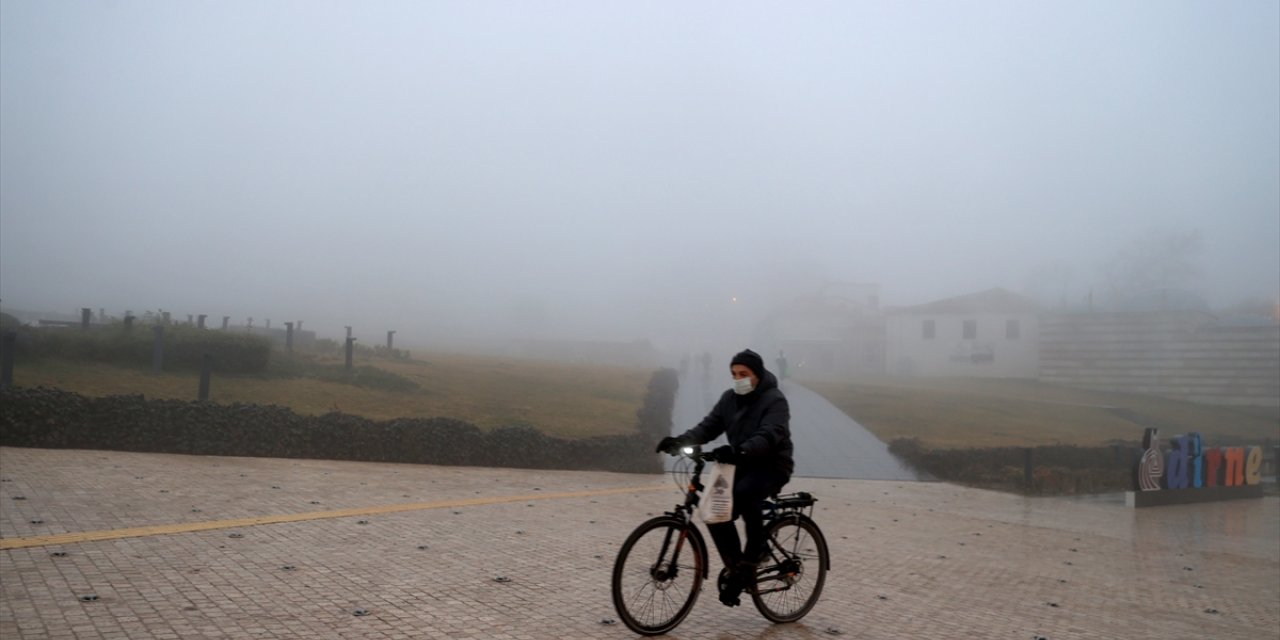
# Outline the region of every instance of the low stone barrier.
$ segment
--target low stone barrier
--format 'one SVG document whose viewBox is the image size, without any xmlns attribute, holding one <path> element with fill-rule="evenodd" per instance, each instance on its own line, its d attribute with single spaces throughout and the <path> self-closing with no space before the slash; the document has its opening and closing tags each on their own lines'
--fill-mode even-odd
<svg viewBox="0 0 1280 640">
<path fill-rule="evenodd" d="M 340 413 L 306 417 L 281 406 L 148 399 L 140 395 L 89 397 L 60 389 L 9 387 L 0 389 L 0 445 L 19 447 L 93 449 L 204 455 L 299 458 L 525 468 L 595 470 L 648 473 L 661 471 L 645 421 L 663 421 L 654 409 L 665 401 L 648 398 L 636 434 L 571 440 L 551 437 L 530 427 L 514 426 L 485 431 L 469 423 L 449 418 L 419 418 L 376 421 Z M 665 382 L 650 385 L 650 392 L 675 393 Z"/>
</svg>

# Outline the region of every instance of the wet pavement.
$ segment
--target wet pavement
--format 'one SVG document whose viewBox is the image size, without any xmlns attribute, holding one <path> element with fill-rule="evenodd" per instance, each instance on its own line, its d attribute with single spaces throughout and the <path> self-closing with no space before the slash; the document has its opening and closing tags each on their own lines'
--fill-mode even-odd
<svg viewBox="0 0 1280 640">
<path fill-rule="evenodd" d="M 790 404 L 792 416 L 790 425 L 795 448 L 796 476 L 877 480 L 918 480 L 917 474 L 889 453 L 887 445 L 822 397 L 792 380 L 786 380 L 780 385 Z M 678 435 L 701 421 L 728 387 L 728 376 L 705 375 L 699 367 L 680 376 L 680 386 L 673 411 L 673 432 Z"/>
<path fill-rule="evenodd" d="M 608 588 L 614 554 L 635 524 L 674 505 L 680 494 L 669 476 L 83 451 L 0 448 L 0 638 L 413 638 L 620 639 L 637 637 L 616 621 Z M 768 623 L 751 607 L 725 608 L 705 591 L 687 620 L 667 637 L 684 639 L 951 638 L 1069 639 L 1274 638 L 1280 628 L 1280 498 L 1132 510 L 1110 500 L 1030 498 L 934 483 L 797 477 L 791 487 L 820 497 L 815 515 L 830 543 L 834 563 L 820 603 L 803 621 L 785 626 Z"/>
</svg>

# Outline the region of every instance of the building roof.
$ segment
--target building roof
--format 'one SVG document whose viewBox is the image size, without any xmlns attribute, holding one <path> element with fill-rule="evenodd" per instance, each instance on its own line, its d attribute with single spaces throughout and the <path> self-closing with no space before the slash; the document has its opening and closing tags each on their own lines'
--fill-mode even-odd
<svg viewBox="0 0 1280 640">
<path fill-rule="evenodd" d="M 994 288 L 988 290 L 944 299 L 913 306 L 895 308 L 888 313 L 897 314 L 964 314 L 987 313 L 1036 313 L 1040 311 L 1039 305 L 1031 299 L 1000 288 Z"/>
</svg>

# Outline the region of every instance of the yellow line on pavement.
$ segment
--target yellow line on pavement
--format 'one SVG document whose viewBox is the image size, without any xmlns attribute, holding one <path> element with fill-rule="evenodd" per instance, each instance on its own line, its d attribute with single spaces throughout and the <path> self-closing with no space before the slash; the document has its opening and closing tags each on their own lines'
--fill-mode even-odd
<svg viewBox="0 0 1280 640">
<path fill-rule="evenodd" d="M 486 497 L 422 503 L 409 503 L 258 517 L 160 525 L 4 539 L 0 539 L 0 550 L 59 545 L 134 537 L 141 537 L 314 520 L 395 513 L 408 511 L 476 506 L 528 501 L 579 498 L 670 489 L 670 485 L 658 485 L 553 493 Z"/>
</svg>

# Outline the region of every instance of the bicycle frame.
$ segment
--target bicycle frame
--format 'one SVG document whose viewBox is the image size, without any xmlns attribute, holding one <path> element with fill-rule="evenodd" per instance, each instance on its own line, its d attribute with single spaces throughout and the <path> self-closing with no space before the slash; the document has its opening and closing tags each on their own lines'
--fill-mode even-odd
<svg viewBox="0 0 1280 640">
<path fill-rule="evenodd" d="M 694 461 L 694 468 L 691 473 L 690 480 L 686 487 L 685 501 L 664 514 L 681 520 L 684 526 L 680 529 L 681 533 L 671 557 L 671 565 L 674 566 L 684 546 L 685 539 L 690 536 L 696 537 L 699 543 L 698 547 L 704 551 L 700 560 L 704 580 L 709 577 L 709 558 L 705 552 L 707 546 L 703 537 L 694 520 L 694 513 L 700 501 L 700 492 L 706 487 L 699 478 L 705 466 L 705 460 L 700 454 L 700 447 L 694 447 L 694 455 L 687 456 Z M 665 557 L 671 542 L 669 538 L 664 541 L 658 562 Z M 651 571 L 656 571 L 660 568 L 655 564 Z"/>
<path fill-rule="evenodd" d="M 684 500 L 673 508 L 640 524 L 623 543 L 615 560 L 611 589 L 614 605 L 626 625 L 637 633 L 648 636 L 666 633 L 681 623 L 693 607 L 703 582 L 710 578 L 709 546 L 694 518 L 705 486 L 700 478 L 707 461 L 715 461 L 714 456 L 703 456 L 700 447 L 685 447 L 675 476 L 677 485 L 685 492 Z M 830 562 L 826 541 L 811 516 L 816 499 L 806 492 L 773 496 L 761 506 L 769 535 L 769 560 L 758 566 L 754 583 L 746 588 L 759 612 L 774 623 L 795 622 L 807 614 L 818 600 Z M 798 587 L 797 597 L 773 595 Z M 721 573 L 721 582 L 729 575 L 727 566 Z M 811 580 L 809 568 L 815 567 L 817 572 Z M 679 560 L 682 554 L 692 554 L 683 561 Z M 647 556 L 656 551 L 658 557 Z"/>
</svg>

